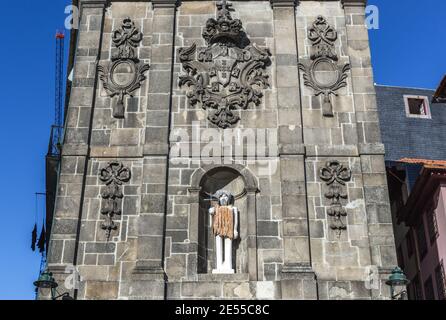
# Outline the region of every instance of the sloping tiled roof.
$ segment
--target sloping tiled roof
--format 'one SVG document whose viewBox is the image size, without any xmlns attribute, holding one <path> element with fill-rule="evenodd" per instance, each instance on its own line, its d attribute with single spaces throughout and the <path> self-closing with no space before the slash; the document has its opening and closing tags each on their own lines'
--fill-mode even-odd
<svg viewBox="0 0 446 320">
<path fill-rule="evenodd" d="M 435 93 L 433 97 L 433 101 L 436 102 L 445 102 L 446 100 L 446 75 L 445 75 Z"/>
<path fill-rule="evenodd" d="M 417 224 L 427 202 L 432 198 L 440 184 L 446 182 L 446 161 L 442 160 L 429 160 L 423 159 L 403 158 L 398 162 L 410 164 L 418 164 L 423 166 L 423 167 L 413 187 L 405 205 L 397 214 L 398 220 L 400 222 L 404 221 L 408 226 Z"/>
<path fill-rule="evenodd" d="M 419 164 L 425 166 L 423 167 L 436 168 L 446 168 L 446 160 L 431 160 L 425 159 L 407 158 L 403 158 L 397 161 L 398 162 L 399 162 L 411 164 Z"/>
<path fill-rule="evenodd" d="M 430 110 L 432 115 L 432 119 L 423 119 L 408 117 L 406 115 L 404 95 L 426 96 L 430 100 L 434 94 L 434 90 L 429 90 L 376 86 L 379 117 L 382 137 L 386 152 L 385 159 L 388 161 L 396 161 L 402 158 L 431 159 L 442 159 L 446 160 L 446 150 L 445 146 L 446 136 L 446 103 L 430 104 Z"/>
</svg>

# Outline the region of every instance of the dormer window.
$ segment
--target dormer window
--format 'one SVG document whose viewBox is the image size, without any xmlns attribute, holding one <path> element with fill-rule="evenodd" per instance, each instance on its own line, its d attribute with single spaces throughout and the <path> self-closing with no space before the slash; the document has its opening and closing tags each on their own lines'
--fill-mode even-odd
<svg viewBox="0 0 446 320">
<path fill-rule="evenodd" d="M 430 119 L 431 119 L 431 115 L 428 97 L 424 96 L 418 96 L 406 95 L 404 96 L 406 112 L 407 117 Z"/>
</svg>

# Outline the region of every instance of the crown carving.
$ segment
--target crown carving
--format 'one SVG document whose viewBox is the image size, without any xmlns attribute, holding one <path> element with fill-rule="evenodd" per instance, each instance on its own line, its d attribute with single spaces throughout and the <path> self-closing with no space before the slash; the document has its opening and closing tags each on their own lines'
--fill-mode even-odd
<svg viewBox="0 0 446 320">
<path fill-rule="evenodd" d="M 232 43 L 236 45 L 239 45 L 243 38 L 245 34 L 242 22 L 238 19 L 233 19 L 230 13 L 234 11 L 231 3 L 227 3 L 227 1 L 223 0 L 217 4 L 218 13 L 217 14 L 217 19 L 212 18 L 208 19 L 206 23 L 206 27 L 202 35 L 208 45 L 216 43 L 222 43 L 228 44 Z"/>
</svg>

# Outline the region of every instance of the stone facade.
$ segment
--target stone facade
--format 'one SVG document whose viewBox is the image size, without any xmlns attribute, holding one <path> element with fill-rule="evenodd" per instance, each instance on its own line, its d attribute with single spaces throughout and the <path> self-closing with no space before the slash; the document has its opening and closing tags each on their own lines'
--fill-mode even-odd
<svg viewBox="0 0 446 320">
<path fill-rule="evenodd" d="M 232 1 L 231 18 L 240 20 L 251 44 L 270 53 L 269 62 L 263 69 L 269 79 L 258 101 L 238 110 L 239 121 L 226 130 L 207 120 L 210 113 L 199 104 L 192 104 L 179 80 L 186 71 L 179 55 L 194 43 L 199 49 L 207 46 L 203 35 L 208 19 L 218 17 L 216 1 L 176 1 L 172 0 L 128 1 L 82 0 L 80 27 L 75 60 L 73 86 L 67 116 L 54 221 L 47 264 L 59 282 L 67 277 L 66 266 L 75 265 L 81 276 L 79 288 L 73 293 L 78 299 L 166 299 L 189 298 L 242 299 L 386 299 L 389 291 L 383 282 L 396 262 L 384 163 L 384 149 L 380 138 L 367 31 L 364 22 L 364 0 L 328 1 Z M 107 65 L 117 50 L 113 43 L 114 33 L 128 16 L 143 36 L 134 50 L 140 64 L 148 64 L 150 68 L 136 90 L 124 98 L 125 118 L 114 117 L 113 110 L 117 97 L 111 97 L 97 71 L 97 65 Z M 333 49 L 338 57 L 336 65 L 349 65 L 345 85 L 330 96 L 334 116 L 323 114 L 324 97 L 306 85 L 298 63 L 309 66 L 313 43 L 308 39 L 309 29 L 321 14 L 338 34 Z M 235 244 L 235 275 L 212 275 L 214 245 L 210 236 L 208 209 L 211 204 L 208 196 L 224 186 L 236 196 L 235 204 L 240 210 L 240 241 Z M 120 163 L 132 173 L 130 179 L 118 187 L 122 193 L 113 220 L 116 225 L 108 239 L 104 224 L 104 182 L 99 173 L 112 161 Z M 350 178 L 338 189 L 322 179 L 320 170 L 334 159 L 350 172 Z M 331 227 L 333 197 L 340 201 L 345 228 L 337 231 Z M 330 69 L 315 71 L 315 78 L 322 82 L 330 78 Z M 221 143 L 227 132 L 236 133 L 226 144 Z M 201 154 L 207 149 L 213 149 L 208 158 L 196 157 Z M 247 144 L 242 146 L 240 136 L 244 131 Z M 206 136 L 210 132 L 220 134 L 212 139 Z M 200 139 L 212 143 L 195 144 Z M 370 273 L 377 278 L 370 284 Z M 185 156 L 178 151 L 192 151 Z"/>
</svg>

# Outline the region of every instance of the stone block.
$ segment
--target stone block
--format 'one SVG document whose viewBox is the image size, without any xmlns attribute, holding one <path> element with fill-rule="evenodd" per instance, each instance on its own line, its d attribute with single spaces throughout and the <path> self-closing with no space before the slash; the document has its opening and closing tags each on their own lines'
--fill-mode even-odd
<svg viewBox="0 0 446 320">
<path fill-rule="evenodd" d="M 223 284 L 223 297 L 227 298 L 238 299 L 254 299 L 253 292 L 251 291 L 251 287 L 249 282 L 229 282 Z"/>
<path fill-rule="evenodd" d="M 183 282 L 181 288 L 181 293 L 184 298 L 214 298 L 221 297 L 223 292 L 222 287 L 222 283 L 218 282 Z"/>
<path fill-rule="evenodd" d="M 165 196 L 161 194 L 146 194 L 142 196 L 141 203 L 141 213 L 164 213 L 165 209 Z"/>
<path fill-rule="evenodd" d="M 139 218 L 139 235 L 160 236 L 164 235 L 163 234 L 163 229 L 164 217 L 160 214 L 154 214 L 146 215 L 148 214 L 144 215 L 140 215 Z"/>
<path fill-rule="evenodd" d="M 86 281 L 86 298 L 93 300 L 103 300 L 118 299 L 119 282 L 93 281 Z"/>
<path fill-rule="evenodd" d="M 163 246 L 163 240 L 161 236 L 138 236 L 138 259 L 149 260 L 156 260 L 161 258 L 161 254 Z"/>
<path fill-rule="evenodd" d="M 183 2 L 180 8 L 180 14 L 183 15 L 209 15 L 214 14 L 215 10 L 215 4 L 211 1 L 198 1 L 200 2 L 195 1 L 195 2 Z"/>
<path fill-rule="evenodd" d="M 90 243 L 86 243 L 85 252 L 88 253 L 114 253 L 116 248 L 116 244 L 110 242 L 106 243 L 94 242 L 88 242 Z"/>
<path fill-rule="evenodd" d="M 126 128 L 128 129 L 112 129 L 111 132 L 111 139 L 110 137 L 111 142 L 111 146 L 121 146 L 138 145 L 139 143 L 140 133 L 139 129 L 130 129 Z"/>
<path fill-rule="evenodd" d="M 284 264 L 291 263 L 309 263 L 309 245 L 307 237 L 284 237 Z"/>
<path fill-rule="evenodd" d="M 67 235 L 72 234 L 76 234 L 77 230 L 78 223 L 77 219 L 57 219 L 52 229 L 52 233 L 60 235 L 63 234 Z"/>
<path fill-rule="evenodd" d="M 257 226 L 257 232 L 258 236 L 277 236 L 279 235 L 278 222 L 272 221 L 258 221 Z"/>
<path fill-rule="evenodd" d="M 126 195 L 123 200 L 123 207 L 122 214 L 125 215 L 135 215 L 139 213 L 139 197 L 137 196 L 130 196 Z"/>
<path fill-rule="evenodd" d="M 277 299 L 280 295 L 280 283 L 272 281 L 258 281 L 260 282 L 256 282 L 256 298 L 262 300 L 266 300 Z"/>
</svg>

